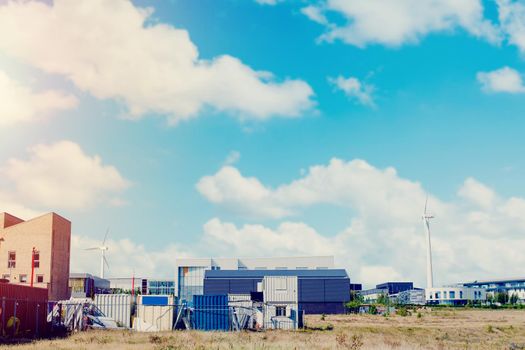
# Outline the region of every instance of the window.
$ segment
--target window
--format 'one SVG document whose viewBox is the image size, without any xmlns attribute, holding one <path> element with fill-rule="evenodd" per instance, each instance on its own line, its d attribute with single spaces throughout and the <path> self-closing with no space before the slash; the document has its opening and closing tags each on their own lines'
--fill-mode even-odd
<svg viewBox="0 0 525 350">
<path fill-rule="evenodd" d="M 276 316 L 286 316 L 286 306 L 276 306 Z"/>
<path fill-rule="evenodd" d="M 459 294 L 460 292 L 460 299 L 463 299 L 463 291 L 460 290 Z"/>
<path fill-rule="evenodd" d="M 8 274 L 4 274 L 3 276 L 2 274 L 2 279 L 9 280 L 10 279 L 10 275 Z"/>
<path fill-rule="evenodd" d="M 455 291 L 450 291 L 449 293 L 450 299 L 455 299 Z"/>
<path fill-rule="evenodd" d="M 296 270 L 308 270 L 308 267 L 296 267 Z"/>
<path fill-rule="evenodd" d="M 15 251 L 12 251 L 8 252 L 8 268 L 16 268 L 16 253 Z"/>
<path fill-rule="evenodd" d="M 38 275 L 36 276 L 37 278 L 37 283 L 43 283 L 44 281 L 44 276 L 42 275 Z"/>
<path fill-rule="evenodd" d="M 40 262 L 39 255 L 39 251 L 35 251 L 33 255 L 34 261 L 34 268 L 39 268 L 40 264 L 38 263 Z"/>
<path fill-rule="evenodd" d="M 27 275 L 23 274 L 21 274 L 20 276 L 19 274 L 19 279 L 20 283 L 27 283 Z"/>
</svg>

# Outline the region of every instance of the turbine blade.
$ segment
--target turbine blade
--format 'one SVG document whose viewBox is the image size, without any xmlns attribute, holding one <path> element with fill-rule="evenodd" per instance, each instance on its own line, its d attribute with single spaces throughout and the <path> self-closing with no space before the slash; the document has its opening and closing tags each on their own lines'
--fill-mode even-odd
<svg viewBox="0 0 525 350">
<path fill-rule="evenodd" d="M 108 227 L 105 234 L 102 244 L 102 246 L 104 246 L 109 232 L 109 227 Z"/>
<path fill-rule="evenodd" d="M 101 248 L 97 247 L 94 247 L 90 248 L 86 248 L 83 250 L 98 250 Z"/>
<path fill-rule="evenodd" d="M 426 216 L 427 212 L 428 196 L 428 193 L 426 196 L 424 209 L 424 213 Z"/>
</svg>

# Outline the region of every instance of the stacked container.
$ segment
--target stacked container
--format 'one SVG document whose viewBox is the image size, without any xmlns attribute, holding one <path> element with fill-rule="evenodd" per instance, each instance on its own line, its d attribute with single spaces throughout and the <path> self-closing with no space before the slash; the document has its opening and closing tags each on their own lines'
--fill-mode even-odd
<svg viewBox="0 0 525 350">
<path fill-rule="evenodd" d="M 137 299 L 137 304 L 136 319 L 134 323 L 134 328 L 144 331 L 168 331 L 173 329 L 174 317 L 174 311 L 175 307 L 174 302 L 174 297 L 171 295 L 140 295 Z"/>
<path fill-rule="evenodd" d="M 204 330 L 208 331 L 212 330 L 219 331 L 226 331 L 230 330 L 230 316 L 228 304 L 228 295 L 193 295 L 193 301 L 194 311 L 192 320 L 194 329 Z"/>
</svg>

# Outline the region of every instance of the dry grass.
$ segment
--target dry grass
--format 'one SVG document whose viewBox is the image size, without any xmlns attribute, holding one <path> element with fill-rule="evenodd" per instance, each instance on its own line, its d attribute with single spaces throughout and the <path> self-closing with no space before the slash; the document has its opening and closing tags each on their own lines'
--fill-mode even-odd
<svg viewBox="0 0 525 350">
<path fill-rule="evenodd" d="M 155 333 L 138 333 L 126 331 L 94 331 L 75 334 L 66 339 L 38 341 L 33 343 L 3 348 L 20 350 L 31 349 L 48 350 L 71 349 L 101 350 L 110 349 L 155 349 L 159 350 L 178 349 L 349 349 L 353 350 L 382 349 L 525 349 L 525 310 L 501 310 L 423 309 L 419 318 L 416 312 L 409 316 L 338 315 L 328 316 L 323 320 L 318 316 L 307 316 L 307 325 L 312 328 L 324 329 L 333 324 L 333 330 L 270 331 L 258 333 L 249 332 L 229 333 L 186 331 Z"/>
</svg>

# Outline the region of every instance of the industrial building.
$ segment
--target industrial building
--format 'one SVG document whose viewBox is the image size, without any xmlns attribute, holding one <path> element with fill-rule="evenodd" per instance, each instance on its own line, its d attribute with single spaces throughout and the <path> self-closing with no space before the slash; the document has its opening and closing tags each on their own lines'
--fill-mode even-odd
<svg viewBox="0 0 525 350">
<path fill-rule="evenodd" d="M 212 270 L 307 270 L 333 269 L 334 265 L 334 256 L 314 256 L 312 257 L 291 257 L 269 258 L 198 258 L 176 259 L 175 264 L 175 295 L 181 300 L 191 302 L 194 295 L 202 295 L 204 291 L 204 283 L 205 271 Z"/>
<path fill-rule="evenodd" d="M 336 314 L 345 312 L 345 305 L 350 299 L 350 279 L 344 269 L 321 269 L 319 270 L 209 270 L 205 272 L 203 291 L 204 295 L 249 294 L 256 292 L 264 292 L 262 282 L 265 277 L 297 277 L 297 296 L 298 310 L 307 314 Z"/>
<path fill-rule="evenodd" d="M 103 279 L 88 273 L 71 273 L 69 277 L 69 286 L 71 290 L 71 297 L 76 298 L 94 298 L 95 294 L 106 294 L 110 293 L 110 281 L 106 279 Z"/>
<path fill-rule="evenodd" d="M 487 294 L 493 296 L 497 293 L 507 293 L 509 297 L 515 294 L 518 298 L 518 301 L 522 303 L 525 302 L 525 278 L 515 278 L 511 279 L 501 279 L 485 280 L 462 283 L 461 285 L 465 287 L 471 287 L 481 288 L 486 290 Z"/>
<path fill-rule="evenodd" d="M 175 295 L 175 281 L 167 279 L 151 279 L 139 277 L 125 277 L 123 278 L 109 278 L 110 286 L 111 291 L 115 292 L 130 291 L 133 289 L 143 295 Z"/>
<path fill-rule="evenodd" d="M 7 213 L 0 213 L 0 275 L 3 280 L 7 280 L 13 284 L 32 285 L 36 287 L 48 288 L 48 300 L 61 300 L 70 298 L 69 282 L 70 251 L 71 229 L 71 222 L 55 213 L 49 213 L 30 220 L 25 221 Z"/>
<path fill-rule="evenodd" d="M 405 291 L 412 290 L 414 289 L 413 282 L 385 282 L 380 284 L 377 284 L 375 288 L 367 290 L 360 291 L 359 294 L 362 295 L 365 302 L 370 303 L 376 302 L 379 298 L 381 296 L 389 297 Z"/>
<path fill-rule="evenodd" d="M 465 287 L 458 285 L 453 285 L 451 286 L 437 287 L 425 289 L 426 303 L 432 305 L 466 305 L 469 301 L 476 303 L 484 302 L 486 299 L 486 290 L 482 288 L 469 287 Z"/>
</svg>

